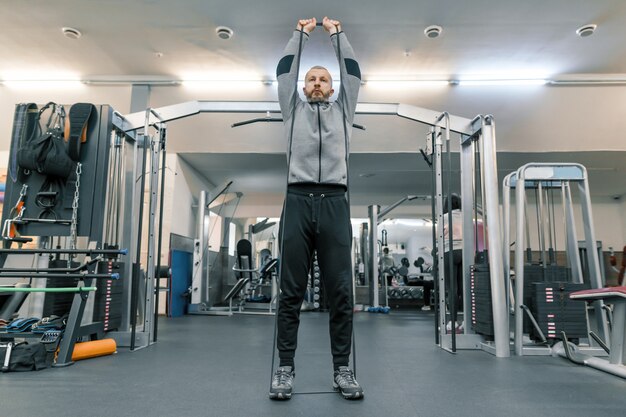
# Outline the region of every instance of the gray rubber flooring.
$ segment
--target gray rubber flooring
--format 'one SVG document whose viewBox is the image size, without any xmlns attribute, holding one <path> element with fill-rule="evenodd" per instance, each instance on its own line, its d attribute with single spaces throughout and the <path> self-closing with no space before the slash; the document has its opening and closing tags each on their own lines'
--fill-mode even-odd
<svg viewBox="0 0 626 417">
<path fill-rule="evenodd" d="M 576 366 L 561 358 L 547 357 L 515 357 L 500 359 L 481 351 L 461 351 L 454 356 L 434 346 L 431 313 L 392 311 L 389 315 L 362 313 L 356 314 L 357 376 L 365 391 L 365 398 L 360 401 L 346 401 L 337 393 L 303 394 L 307 392 L 332 391 L 327 316 L 323 313 L 303 313 L 296 364 L 295 396 L 288 402 L 275 402 L 268 399 L 274 318 L 267 316 L 236 316 L 230 317 L 196 316 L 160 320 L 159 341 L 153 346 L 132 353 L 121 347 L 117 355 L 86 360 L 69 367 L 0 375 L 0 417 L 65 416 L 272 416 L 338 416 L 455 416 L 623 416 L 626 409 L 626 381 L 590 368 Z"/>
</svg>

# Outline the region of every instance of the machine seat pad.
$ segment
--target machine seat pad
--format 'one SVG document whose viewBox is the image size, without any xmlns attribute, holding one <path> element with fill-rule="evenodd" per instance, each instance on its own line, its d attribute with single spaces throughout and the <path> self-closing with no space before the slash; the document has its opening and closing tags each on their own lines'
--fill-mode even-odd
<svg viewBox="0 0 626 417">
<path fill-rule="evenodd" d="M 626 299 L 626 286 L 620 286 L 616 287 L 610 287 L 595 289 L 589 289 L 573 292 L 568 296 L 572 299 L 591 301 L 612 298 L 610 299 L 615 299 L 619 298 Z"/>
</svg>

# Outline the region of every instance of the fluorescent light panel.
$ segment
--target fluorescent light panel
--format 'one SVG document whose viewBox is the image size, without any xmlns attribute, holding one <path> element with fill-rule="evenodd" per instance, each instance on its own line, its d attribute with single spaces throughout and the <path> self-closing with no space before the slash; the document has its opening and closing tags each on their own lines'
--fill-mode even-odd
<svg viewBox="0 0 626 417">
<path fill-rule="evenodd" d="M 423 219 L 410 219 L 395 218 L 391 219 L 385 219 L 378 227 L 381 228 L 387 226 L 392 226 L 417 227 L 432 226 L 432 223 L 428 222 Z"/>
<path fill-rule="evenodd" d="M 438 87 L 450 85 L 450 81 L 446 80 L 364 80 L 363 83 L 366 87 L 373 88 L 409 88 L 432 87 Z"/>
<path fill-rule="evenodd" d="M 523 86 L 540 85 L 544 85 L 548 83 L 548 80 L 544 79 L 489 79 L 491 80 L 483 79 L 478 80 L 458 80 L 457 84 L 460 86 Z"/>
<path fill-rule="evenodd" d="M 21 89 L 39 89 L 78 88 L 84 85 L 122 85 L 143 84 L 161 86 L 171 86 L 182 85 L 190 88 L 235 89 L 256 88 L 263 86 L 276 86 L 278 81 L 269 79 L 178 79 L 127 77 L 116 77 L 91 79 L 67 78 L 21 77 L 23 78 L 1 77 L 0 83 L 8 88 Z M 527 86 L 552 85 L 556 86 L 597 85 L 626 85 L 626 78 L 593 79 L 585 77 L 584 79 L 569 78 L 539 79 L 486 79 L 432 80 L 362 80 L 362 86 L 370 88 L 383 88 L 396 89 L 407 88 L 440 87 L 449 85 L 460 86 Z M 333 88 L 338 91 L 340 87 L 340 80 L 333 80 Z M 304 86 L 304 82 L 299 80 L 298 85 L 299 91 Z"/>
<path fill-rule="evenodd" d="M 226 90 L 234 88 L 237 89 L 259 88 L 264 86 L 263 82 L 259 80 L 181 80 L 180 84 L 184 87 L 194 89 L 205 89 Z"/>
<path fill-rule="evenodd" d="M 75 80 L 2 80 L 1 83 L 11 89 L 31 90 L 54 89 L 77 89 L 85 86 L 81 81 Z"/>
</svg>

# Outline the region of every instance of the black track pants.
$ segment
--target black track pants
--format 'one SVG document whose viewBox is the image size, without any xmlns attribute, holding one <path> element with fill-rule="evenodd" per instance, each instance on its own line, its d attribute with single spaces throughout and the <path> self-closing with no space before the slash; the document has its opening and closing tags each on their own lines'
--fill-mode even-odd
<svg viewBox="0 0 626 417">
<path fill-rule="evenodd" d="M 349 215 L 349 207 L 344 189 L 328 187 L 325 191 L 319 187 L 290 186 L 286 198 L 281 219 L 280 233 L 283 239 L 281 256 L 282 260 L 280 275 L 280 292 L 277 324 L 278 328 L 277 345 L 281 366 L 292 365 L 297 343 L 300 310 L 307 287 L 307 276 L 311 263 L 313 251 L 316 250 L 323 284 L 330 308 L 329 323 L 332 355 L 334 367 L 348 365 L 351 345 L 353 309 L 351 261 L 352 230 Z"/>
<path fill-rule="evenodd" d="M 448 308 L 451 309 L 450 300 L 454 299 L 457 316 L 459 312 L 461 312 L 463 308 L 463 277 L 462 254 L 462 249 L 454 249 L 452 252 L 452 257 L 450 257 L 450 252 L 444 252 L 444 257 L 445 273 L 448 278 L 447 287 L 449 290 L 452 286 L 452 279 L 455 279 L 456 289 L 456 294 L 453 298 L 449 292 L 448 295 Z M 452 277 L 449 276 L 449 262 L 453 262 L 453 268 Z M 454 317 L 454 318 L 456 322 L 456 317 Z"/>
</svg>

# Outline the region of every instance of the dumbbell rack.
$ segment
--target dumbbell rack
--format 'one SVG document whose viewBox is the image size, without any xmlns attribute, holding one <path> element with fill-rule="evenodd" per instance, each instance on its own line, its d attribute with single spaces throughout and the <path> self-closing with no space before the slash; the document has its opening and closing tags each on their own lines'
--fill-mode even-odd
<svg viewBox="0 0 626 417">
<path fill-rule="evenodd" d="M 397 287 L 392 287 L 387 289 L 388 299 L 388 303 L 389 305 L 398 307 L 401 306 L 413 305 L 417 304 L 419 300 L 423 300 L 424 296 L 424 292 L 422 287 L 418 286 L 401 286 Z"/>
</svg>

